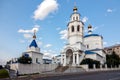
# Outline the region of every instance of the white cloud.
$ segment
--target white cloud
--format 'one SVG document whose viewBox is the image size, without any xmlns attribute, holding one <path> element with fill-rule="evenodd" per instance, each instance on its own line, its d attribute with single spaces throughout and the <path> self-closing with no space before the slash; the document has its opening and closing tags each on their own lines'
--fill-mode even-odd
<svg viewBox="0 0 120 80">
<path fill-rule="evenodd" d="M 43 43 L 41 41 L 37 41 L 37 43 L 40 47 Z"/>
<path fill-rule="evenodd" d="M 23 33 L 24 38 L 28 39 L 31 38 L 32 38 L 32 34 L 30 34 L 34 32 L 34 31 L 38 32 L 40 27 L 39 25 L 33 25 L 35 26 L 31 29 L 25 29 L 27 30 L 22 29 L 19 29 L 18 31 L 19 33 Z M 20 42 L 21 42 L 21 41 L 20 40 Z"/>
<path fill-rule="evenodd" d="M 111 9 L 107 9 L 108 14 L 109 13 L 112 13 L 114 11 Z"/>
<path fill-rule="evenodd" d="M 43 20 L 45 18 L 47 18 L 45 17 L 49 15 L 48 14 L 52 13 L 58 9 L 58 5 L 57 0 L 43 0 L 43 2 L 39 4 L 37 8 L 34 12 L 34 14 L 33 18 L 36 20 Z"/>
<path fill-rule="evenodd" d="M 52 46 L 52 44 L 47 44 L 44 46 L 44 48 L 48 48 Z"/>
<path fill-rule="evenodd" d="M 8 61 L 14 56 L 16 55 L 13 55 L 13 52 L 12 54 L 8 52 L 10 50 L 6 51 L 8 50 L 1 50 L 0 53 L 0 65 L 5 65 L 7 61 Z M 9 54 L 8 55 L 8 53 L 9 53 Z"/>
<path fill-rule="evenodd" d="M 103 44 L 105 47 L 108 43 L 107 42 L 103 42 Z"/>
<path fill-rule="evenodd" d="M 97 30 L 99 28 L 97 27 L 93 27 L 92 30 L 93 31 Z"/>
<path fill-rule="evenodd" d="M 66 40 L 67 38 L 67 30 L 63 30 L 59 32 L 60 36 L 61 36 L 60 39 Z"/>
<path fill-rule="evenodd" d="M 3 59 L 0 59 L 0 65 L 5 65 L 7 61 Z"/>
<path fill-rule="evenodd" d="M 99 26 L 93 27 L 92 25 L 92 31 L 95 31 L 101 26 L 97 27 Z M 88 32 L 88 28 L 86 28 L 85 27 L 84 32 Z"/>
<path fill-rule="evenodd" d="M 88 21 L 88 19 L 85 15 L 85 17 L 83 17 L 82 22 L 84 22 L 84 23 Z"/>
<path fill-rule="evenodd" d="M 120 42 L 116 42 L 116 44 L 120 44 Z"/>
<path fill-rule="evenodd" d="M 18 32 L 21 33 L 33 33 L 35 30 L 36 32 L 39 31 L 39 27 L 41 27 L 39 25 L 35 25 L 32 29 L 25 30 L 23 29 L 19 29 Z"/>
<path fill-rule="evenodd" d="M 31 38 L 32 38 L 32 34 L 23 34 L 24 38 L 28 39 Z"/>
<path fill-rule="evenodd" d="M 55 54 L 55 51 L 51 50 L 44 50 L 43 53 L 44 53 L 43 58 L 51 59 L 52 58 L 58 54 Z"/>
</svg>

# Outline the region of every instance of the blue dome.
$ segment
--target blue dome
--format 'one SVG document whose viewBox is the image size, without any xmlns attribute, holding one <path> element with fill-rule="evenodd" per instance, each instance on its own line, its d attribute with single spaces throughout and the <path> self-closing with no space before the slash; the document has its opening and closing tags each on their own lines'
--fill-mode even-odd
<svg viewBox="0 0 120 80">
<path fill-rule="evenodd" d="M 34 48 L 38 47 L 36 41 L 34 39 L 29 46 L 30 47 L 36 47 Z"/>
<path fill-rule="evenodd" d="M 85 35 L 84 38 L 94 36 L 99 36 L 103 37 L 101 35 L 95 34 L 88 34 L 90 35 Z"/>
<path fill-rule="evenodd" d="M 84 52 L 86 53 L 84 54 L 96 54 L 96 53 L 88 50 Z"/>
</svg>

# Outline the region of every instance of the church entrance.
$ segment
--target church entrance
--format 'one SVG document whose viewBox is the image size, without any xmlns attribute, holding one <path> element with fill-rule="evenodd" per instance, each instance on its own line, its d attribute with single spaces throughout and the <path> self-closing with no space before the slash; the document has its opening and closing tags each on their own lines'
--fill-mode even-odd
<svg viewBox="0 0 120 80">
<path fill-rule="evenodd" d="M 66 61 L 67 65 L 72 65 L 73 61 L 73 51 L 70 49 L 69 48 L 66 52 Z"/>
</svg>

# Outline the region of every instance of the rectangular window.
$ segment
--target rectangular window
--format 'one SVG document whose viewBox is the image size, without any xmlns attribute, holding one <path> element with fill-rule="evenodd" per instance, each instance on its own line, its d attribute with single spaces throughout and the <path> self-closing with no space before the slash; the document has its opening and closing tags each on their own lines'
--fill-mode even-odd
<svg viewBox="0 0 120 80">
<path fill-rule="evenodd" d="M 36 63 L 38 63 L 38 58 L 36 58 Z"/>
<path fill-rule="evenodd" d="M 89 49 L 89 45 L 86 45 L 87 49 Z"/>
</svg>

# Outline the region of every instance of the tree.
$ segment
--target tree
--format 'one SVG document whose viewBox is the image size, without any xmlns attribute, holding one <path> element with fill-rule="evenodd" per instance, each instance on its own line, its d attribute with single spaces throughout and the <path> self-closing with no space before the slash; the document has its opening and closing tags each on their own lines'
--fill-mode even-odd
<svg viewBox="0 0 120 80">
<path fill-rule="evenodd" d="M 29 57 L 27 57 L 23 55 L 22 57 L 18 58 L 18 62 L 24 64 L 31 64 L 32 62 L 32 58 L 28 56 Z"/>
<path fill-rule="evenodd" d="M 87 58 L 85 59 L 80 63 L 83 64 L 88 64 L 89 68 L 93 68 L 94 63 L 95 64 L 97 69 L 98 68 L 100 67 L 100 62 L 89 58 Z"/>
<path fill-rule="evenodd" d="M 111 55 L 108 55 L 107 53 L 106 58 L 106 63 L 109 68 L 112 66 L 113 67 L 118 67 L 120 63 L 120 59 L 118 55 L 114 52 L 113 51 Z"/>
</svg>

